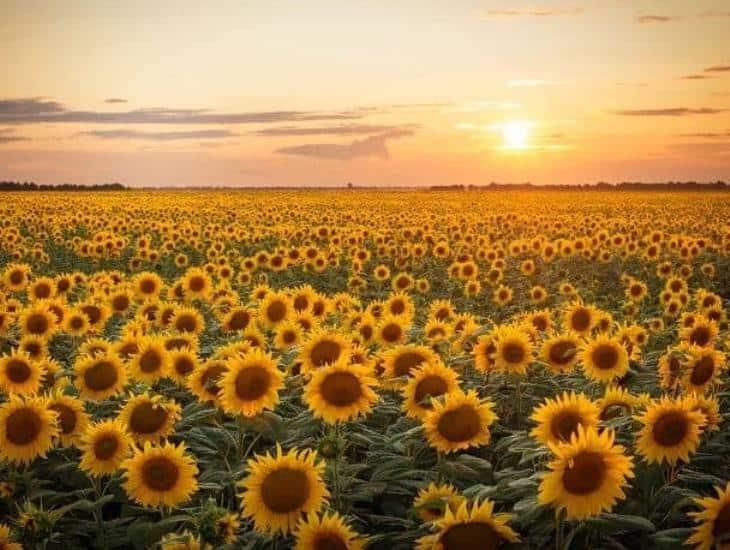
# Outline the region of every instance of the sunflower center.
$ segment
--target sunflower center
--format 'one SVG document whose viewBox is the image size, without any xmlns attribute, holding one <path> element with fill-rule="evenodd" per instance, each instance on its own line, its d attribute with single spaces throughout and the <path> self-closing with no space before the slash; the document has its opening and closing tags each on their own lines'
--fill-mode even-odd
<svg viewBox="0 0 730 550">
<path fill-rule="evenodd" d="M 319 367 L 325 364 L 336 362 L 339 358 L 342 350 L 340 346 L 337 342 L 329 340 L 323 340 L 318 342 L 312 347 L 311 354 L 311 361 L 315 367 Z"/>
<path fill-rule="evenodd" d="M 236 394 L 241 400 L 248 401 L 256 400 L 263 396 L 267 391 L 271 382 L 271 375 L 264 367 L 258 366 L 250 366 L 240 371 L 235 378 L 235 388 Z"/>
<path fill-rule="evenodd" d="M 274 301 L 268 306 L 266 314 L 268 318 L 271 322 L 275 323 L 279 322 L 285 318 L 287 310 L 285 304 L 281 301 Z"/>
<path fill-rule="evenodd" d="M 305 310 L 309 305 L 309 302 L 306 296 L 300 295 L 294 299 L 293 304 L 295 309 L 299 311 Z"/>
<path fill-rule="evenodd" d="M 305 472 L 289 468 L 280 468 L 267 475 L 261 486 L 261 498 L 266 507 L 276 513 L 285 514 L 295 511 L 302 507 L 306 502 L 310 492 L 309 482 Z"/>
<path fill-rule="evenodd" d="M 730 504 L 725 504 L 719 512 L 713 523 L 712 534 L 715 539 L 718 539 L 730 533 Z"/>
<path fill-rule="evenodd" d="M 194 332 L 197 327 L 197 322 L 194 316 L 190 315 L 182 315 L 176 319 L 175 324 L 175 328 L 181 332 Z"/>
<path fill-rule="evenodd" d="M 395 315 L 399 315 L 403 313 L 405 311 L 406 307 L 404 302 L 400 300 L 395 300 L 397 301 L 392 302 L 390 307 L 391 313 Z"/>
<path fill-rule="evenodd" d="M 6 420 L 6 436 L 9 441 L 15 445 L 26 445 L 36 440 L 40 433 L 42 428 L 42 420 L 39 414 L 35 411 L 29 408 L 22 408 L 15 411 L 8 416 Z"/>
<path fill-rule="evenodd" d="M 573 457 L 563 474 L 562 479 L 563 484 L 566 490 L 572 494 L 582 496 L 590 494 L 597 490 L 602 485 L 605 475 L 605 464 L 604 460 L 600 454 L 592 452 L 582 452 Z"/>
<path fill-rule="evenodd" d="M 45 334 L 49 327 L 49 322 L 45 315 L 41 314 L 31 314 L 27 319 L 26 326 L 27 330 L 30 334 L 39 335 Z"/>
<path fill-rule="evenodd" d="M 250 319 L 250 315 L 245 311 L 236 311 L 231 317 L 229 322 L 229 326 L 231 330 L 240 330 L 244 329 L 248 326 Z"/>
<path fill-rule="evenodd" d="M 409 351 L 409 352 L 402 353 L 395 359 L 394 366 L 394 373 L 396 377 L 405 376 L 409 374 L 412 369 L 420 365 L 426 361 L 426 358 L 422 355 L 416 352 Z"/>
<path fill-rule="evenodd" d="M 13 358 L 8 361 L 6 365 L 6 376 L 14 383 L 19 384 L 28 380 L 32 373 L 30 366 L 24 361 Z"/>
<path fill-rule="evenodd" d="M 187 375 L 194 370 L 194 363 L 189 357 L 185 356 L 181 356 L 175 359 L 174 368 L 176 373 L 182 376 L 186 376 Z"/>
<path fill-rule="evenodd" d="M 532 318 L 532 323 L 533 327 L 539 331 L 543 331 L 547 329 L 547 321 L 544 317 L 540 316 L 537 316 Z"/>
<path fill-rule="evenodd" d="M 146 350 L 142 355 L 139 360 L 140 370 L 145 373 L 151 373 L 157 371 L 161 366 L 162 361 L 160 356 L 158 352 L 154 350 Z"/>
<path fill-rule="evenodd" d="M 617 365 L 619 358 L 618 352 L 613 345 L 606 344 L 601 344 L 594 349 L 591 355 L 591 359 L 597 368 L 603 370 L 608 370 L 613 368 Z"/>
<path fill-rule="evenodd" d="M 156 284 L 154 280 L 150 279 L 143 279 L 140 284 L 140 289 L 142 293 L 147 294 L 152 294 L 156 289 Z"/>
<path fill-rule="evenodd" d="M 590 326 L 591 316 L 587 309 L 582 308 L 576 310 L 571 317 L 572 328 L 580 332 L 586 331 Z"/>
<path fill-rule="evenodd" d="M 220 388 L 217 382 L 226 369 L 223 365 L 213 365 L 204 372 L 201 378 L 201 384 L 208 393 L 212 395 L 218 395 Z"/>
<path fill-rule="evenodd" d="M 37 298 L 44 299 L 49 297 L 51 293 L 51 289 L 49 285 L 41 283 L 34 288 L 34 293 Z"/>
<path fill-rule="evenodd" d="M 399 340 L 402 334 L 402 329 L 398 324 L 394 323 L 389 323 L 383 328 L 382 335 L 383 339 L 387 342 L 395 342 Z"/>
<path fill-rule="evenodd" d="M 498 548 L 500 542 L 500 538 L 497 532 L 486 522 L 468 522 L 456 524 L 450 527 L 440 536 L 439 541 L 445 550 L 461 550 L 467 548 L 475 550 L 490 550 Z"/>
<path fill-rule="evenodd" d="M 437 375 L 429 375 L 420 380 L 416 386 L 414 396 L 414 400 L 421 408 L 431 408 L 432 406 L 430 402 L 423 402 L 428 397 L 436 397 L 444 394 L 448 391 L 448 386 L 445 380 L 441 377 Z"/>
<path fill-rule="evenodd" d="M 550 348 L 549 353 L 550 362 L 560 365 L 566 365 L 573 359 L 577 351 L 575 344 L 571 341 L 559 341 Z"/>
<path fill-rule="evenodd" d="M 157 432 L 164 424 L 168 417 L 168 413 L 165 407 L 148 402 L 144 402 L 135 406 L 130 416 L 129 423 L 130 428 L 136 433 L 143 434 L 151 434 Z"/>
<path fill-rule="evenodd" d="M 690 343 L 696 345 L 703 347 L 709 343 L 711 336 L 710 330 L 704 326 L 699 326 L 694 329 L 691 333 L 689 339 Z"/>
<path fill-rule="evenodd" d="M 581 424 L 581 418 L 579 414 L 574 411 L 564 410 L 557 413 L 553 418 L 550 424 L 551 432 L 554 438 L 564 441 L 569 441 L 572 434 L 576 431 L 579 424 Z"/>
<path fill-rule="evenodd" d="M 315 535 L 312 544 L 313 550 L 347 550 L 348 546 L 337 533 L 329 532 L 320 532 Z"/>
<path fill-rule="evenodd" d="M 108 460 L 112 458 L 116 452 L 119 446 L 119 439 L 113 434 L 105 434 L 98 438 L 94 443 L 93 449 L 95 457 L 99 460 Z"/>
<path fill-rule="evenodd" d="M 359 379 L 353 373 L 339 371 L 328 375 L 321 384 L 320 391 L 324 399 L 330 404 L 339 407 L 344 407 L 356 402 L 362 396 L 362 390 Z"/>
<path fill-rule="evenodd" d="M 689 429 L 688 423 L 686 418 L 682 413 L 675 411 L 671 411 L 666 413 L 656 420 L 652 429 L 653 439 L 662 446 L 667 447 L 672 447 L 677 445 L 683 441 Z"/>
<path fill-rule="evenodd" d="M 703 356 L 693 367 L 690 376 L 690 382 L 696 386 L 701 386 L 708 382 L 713 377 L 715 366 L 712 357 L 708 356 Z"/>
<path fill-rule="evenodd" d="M 203 277 L 195 276 L 190 279 L 188 283 L 188 287 L 191 291 L 196 292 L 201 292 L 205 287 L 205 281 Z"/>
<path fill-rule="evenodd" d="M 481 428 L 481 420 L 477 411 L 472 406 L 464 404 L 453 410 L 447 411 L 440 416 L 437 427 L 440 434 L 447 440 L 451 442 L 462 442 L 470 440 L 480 432 Z"/>
<path fill-rule="evenodd" d="M 54 403 L 49 406 L 49 409 L 57 413 L 62 434 L 66 435 L 72 433 L 76 425 L 77 421 L 76 412 L 70 407 L 64 404 L 58 403 Z"/>
<path fill-rule="evenodd" d="M 129 307 L 130 303 L 129 298 L 125 295 L 119 295 L 115 296 L 112 302 L 113 308 L 117 311 L 125 311 Z"/>
<path fill-rule="evenodd" d="M 507 342 L 502 349 L 502 356 L 504 360 L 508 363 L 512 364 L 516 364 L 520 363 L 524 360 L 525 356 L 525 352 L 524 348 L 521 344 L 514 342 Z"/>
<path fill-rule="evenodd" d="M 72 317 L 70 321 L 70 326 L 72 330 L 80 330 L 84 325 L 84 320 L 80 317 Z"/>
<path fill-rule="evenodd" d="M 156 491 L 167 491 L 173 488 L 179 479 L 179 470 L 176 464 L 166 457 L 162 456 L 148 459 L 144 464 L 142 468 L 142 478 L 146 486 Z"/>
<path fill-rule="evenodd" d="M 183 348 L 190 345 L 190 342 L 185 338 L 171 338 L 166 341 L 165 346 L 166 350 L 174 350 Z"/>
<path fill-rule="evenodd" d="M 12 284 L 15 285 L 19 285 L 23 283 L 25 279 L 24 273 L 19 270 L 15 270 L 10 273 L 10 274 L 9 278 Z"/>
<path fill-rule="evenodd" d="M 99 361 L 84 372 L 84 381 L 86 386 L 95 391 L 102 391 L 112 387 L 118 381 L 118 374 L 114 365 L 107 361 Z"/>
</svg>

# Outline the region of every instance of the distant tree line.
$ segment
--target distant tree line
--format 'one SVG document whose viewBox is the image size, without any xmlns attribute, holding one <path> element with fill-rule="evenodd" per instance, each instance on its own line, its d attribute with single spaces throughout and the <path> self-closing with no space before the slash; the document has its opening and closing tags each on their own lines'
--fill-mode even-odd
<svg viewBox="0 0 730 550">
<path fill-rule="evenodd" d="M 124 190 L 128 188 L 120 183 L 110 183 L 90 185 L 84 185 L 65 183 L 56 185 L 42 184 L 37 184 L 34 182 L 26 182 L 0 181 L 0 191 L 105 191 Z"/>
<path fill-rule="evenodd" d="M 439 185 L 429 186 L 428 190 L 459 190 L 464 191 L 489 189 L 490 190 L 527 190 L 531 189 L 548 190 L 594 190 L 598 191 L 607 190 L 688 190 L 713 191 L 730 189 L 730 185 L 723 181 L 719 180 L 715 182 L 697 182 L 693 181 L 683 182 L 625 182 L 615 183 L 603 182 L 579 184 L 575 185 L 561 184 L 535 185 L 529 182 L 523 183 L 498 183 L 494 182 L 484 185 Z"/>
</svg>

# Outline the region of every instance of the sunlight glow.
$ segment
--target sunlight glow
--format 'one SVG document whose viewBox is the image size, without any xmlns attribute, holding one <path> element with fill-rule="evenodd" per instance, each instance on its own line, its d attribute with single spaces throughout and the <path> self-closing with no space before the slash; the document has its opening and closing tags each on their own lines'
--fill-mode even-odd
<svg viewBox="0 0 730 550">
<path fill-rule="evenodd" d="M 530 134 L 530 128 L 529 123 L 517 121 L 507 122 L 502 125 L 502 130 L 504 145 L 504 147 L 508 149 L 519 150 L 527 148 Z"/>
</svg>

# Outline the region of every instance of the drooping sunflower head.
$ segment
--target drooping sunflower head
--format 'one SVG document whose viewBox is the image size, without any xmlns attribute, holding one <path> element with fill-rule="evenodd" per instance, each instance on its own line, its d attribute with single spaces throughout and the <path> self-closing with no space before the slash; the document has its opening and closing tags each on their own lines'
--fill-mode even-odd
<svg viewBox="0 0 730 550">
<path fill-rule="evenodd" d="M 553 372 L 560 373 L 571 372 L 578 361 L 578 356 L 580 341 L 578 336 L 570 332 L 564 332 L 564 333 L 552 336 L 543 341 L 540 352 L 541 359 L 546 363 Z"/>
<path fill-rule="evenodd" d="M 82 398 L 94 400 L 102 400 L 119 393 L 123 388 L 127 380 L 127 371 L 123 363 L 114 352 L 105 352 L 91 356 L 82 356 L 76 362 L 74 367 L 75 377 L 75 384 L 79 391 Z"/>
<path fill-rule="evenodd" d="M 370 371 L 365 367 L 353 365 L 346 363 L 336 363 L 313 371 L 304 389 L 303 399 L 314 416 L 332 424 L 343 421 L 347 421 L 370 412 L 378 397 L 374 389 L 377 385 L 377 380 L 370 376 Z"/>
<path fill-rule="evenodd" d="M 548 465 L 550 471 L 544 474 L 539 490 L 538 499 L 541 504 L 550 504 L 558 510 L 565 510 L 566 518 L 579 520 L 598 515 L 604 511 L 610 511 L 617 501 L 625 497 L 623 489 L 628 483 L 627 478 L 633 477 L 633 463 L 631 457 L 627 456 L 623 447 L 614 443 L 615 436 L 612 430 L 604 430 L 599 434 L 595 427 L 585 428 L 581 424 L 571 437 L 569 443 L 550 444 L 555 457 Z"/>
<path fill-rule="evenodd" d="M 223 410 L 231 414 L 249 417 L 254 416 L 266 409 L 273 409 L 279 401 L 279 392 L 283 385 L 284 374 L 277 368 L 276 361 L 268 354 L 258 349 L 252 349 L 243 355 L 233 356 L 226 361 L 226 371 L 221 375 L 219 401 Z"/>
<path fill-rule="evenodd" d="M 248 461 L 248 474 L 238 484 L 243 491 L 241 496 L 242 516 L 253 519 L 255 531 L 268 534 L 281 532 L 289 533 L 297 524 L 304 514 L 312 514 L 318 512 L 330 494 L 323 480 L 324 462 L 317 462 L 317 452 L 308 449 L 304 450 L 292 449 L 284 454 L 277 443 L 276 453 L 257 456 Z"/>
<path fill-rule="evenodd" d="M 423 537 L 416 542 L 416 550 L 459 550 L 475 548 L 492 550 L 497 548 L 506 542 L 513 543 L 519 541 L 519 535 L 506 524 L 512 519 L 510 514 L 494 514 L 494 503 L 489 500 L 471 502 L 463 502 L 455 512 L 447 508 L 443 517 L 432 524 L 437 533 Z"/>
<path fill-rule="evenodd" d="M 300 521 L 294 532 L 295 545 L 293 550 L 361 550 L 365 547 L 363 539 L 346 523 L 345 519 L 336 512 L 324 513 L 321 517 L 316 514 L 310 514 Z"/>
<path fill-rule="evenodd" d="M 196 477 L 198 470 L 195 460 L 185 452 L 186 448 L 184 442 L 177 445 L 166 442 L 158 447 L 146 442 L 142 451 L 136 450 L 133 456 L 124 460 L 121 467 L 124 471 L 124 480 L 123 487 L 128 496 L 142 506 L 153 507 L 163 506 L 168 507 L 174 507 L 187 502 L 198 489 L 198 485 Z"/>
<path fill-rule="evenodd" d="M 694 502 L 700 507 L 699 511 L 690 513 L 696 523 L 691 536 L 687 539 L 686 544 L 693 545 L 696 550 L 703 550 L 722 549 L 726 548 L 730 531 L 730 482 L 724 488 L 715 486 L 716 497 L 696 498 Z"/>
<path fill-rule="evenodd" d="M 701 432 L 706 423 L 706 419 L 702 413 L 693 408 L 693 401 L 689 398 L 679 398 L 675 399 L 664 397 L 650 404 L 644 412 L 636 417 L 642 425 L 636 440 L 637 451 L 650 463 L 660 463 L 667 462 L 673 465 L 680 460 L 688 462 L 690 455 L 694 453 L 699 445 Z"/>
<path fill-rule="evenodd" d="M 457 512 L 460 507 L 467 499 L 463 496 L 450 484 L 440 484 L 430 483 L 428 486 L 420 490 L 413 502 L 413 507 L 423 521 L 429 522 L 433 522 L 443 518 L 448 508 L 453 513 Z"/>
<path fill-rule="evenodd" d="M 474 390 L 464 393 L 460 391 L 445 395 L 443 401 L 432 401 L 433 409 L 424 417 L 423 424 L 426 437 L 430 445 L 438 451 L 445 453 L 486 445 L 490 440 L 489 426 L 495 422 L 497 418 L 491 402 L 487 400 L 481 400 Z"/>
<path fill-rule="evenodd" d="M 436 363 L 427 363 L 413 370 L 402 390 L 403 400 L 403 409 L 407 415 L 414 418 L 423 419 L 432 409 L 431 399 L 450 394 L 459 390 L 458 374 L 452 369 L 438 362 Z"/>
<path fill-rule="evenodd" d="M 171 434 L 174 428 L 174 424 L 180 419 L 181 407 L 173 400 L 168 400 L 160 395 L 151 395 L 145 393 L 130 397 L 118 415 L 118 420 L 125 426 L 126 430 L 137 443 L 152 442 L 157 442 Z"/>
<path fill-rule="evenodd" d="M 28 464 L 38 457 L 44 457 L 46 453 L 53 446 L 53 438 L 58 435 L 58 417 L 56 413 L 48 408 L 46 398 L 22 398 L 14 396 L 0 406 L 0 459 L 16 464 Z"/>
<path fill-rule="evenodd" d="M 726 360 L 725 354 L 719 351 L 709 347 L 689 346 L 687 353 L 688 359 L 682 383 L 683 387 L 691 392 L 698 393 L 703 393 L 707 391 L 718 381 L 718 377 L 721 371 L 725 368 Z"/>
<path fill-rule="evenodd" d="M 582 394 L 564 392 L 564 393 L 554 398 L 549 398 L 532 412 L 531 418 L 538 425 L 531 431 L 530 435 L 545 445 L 556 444 L 563 442 L 569 442 L 573 434 L 577 432 L 579 425 L 585 428 L 597 426 L 600 412 L 598 406 Z"/>
<path fill-rule="evenodd" d="M 589 378 L 596 381 L 606 383 L 625 375 L 629 368 L 629 357 L 626 349 L 620 340 L 604 335 L 600 335 L 587 341 L 582 347 L 579 357 L 585 375 Z"/>
<path fill-rule="evenodd" d="M 596 403 L 600 411 L 599 419 L 603 421 L 608 420 L 616 417 L 630 414 L 641 405 L 641 399 L 620 386 L 607 385 L 603 397 L 599 399 Z"/>
</svg>

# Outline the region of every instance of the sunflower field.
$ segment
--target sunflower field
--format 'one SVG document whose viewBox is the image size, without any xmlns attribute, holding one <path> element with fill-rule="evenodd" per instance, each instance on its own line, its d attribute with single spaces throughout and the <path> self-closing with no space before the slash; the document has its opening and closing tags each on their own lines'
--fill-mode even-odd
<svg viewBox="0 0 730 550">
<path fill-rule="evenodd" d="M 730 547 L 730 422 L 728 301 L 730 297 L 730 199 L 723 192 L 476 191 L 217 191 L 28 192 L 0 194 L 0 549 L 98 548 L 359 550 L 364 549 L 653 549 Z"/>
</svg>

